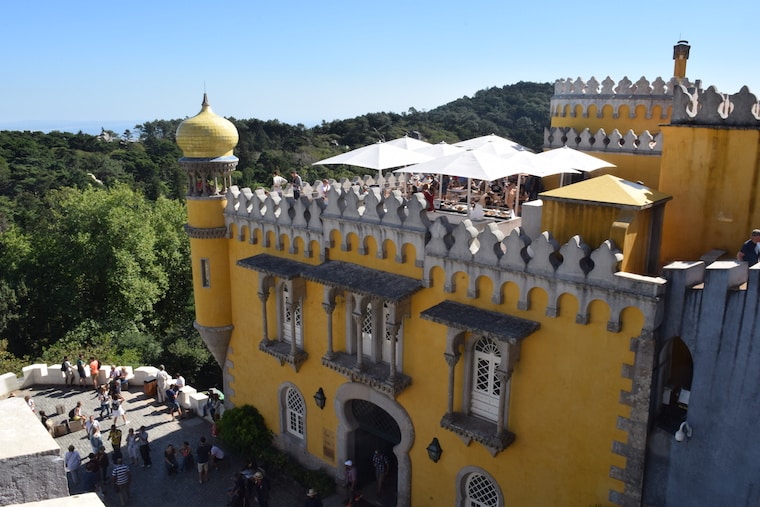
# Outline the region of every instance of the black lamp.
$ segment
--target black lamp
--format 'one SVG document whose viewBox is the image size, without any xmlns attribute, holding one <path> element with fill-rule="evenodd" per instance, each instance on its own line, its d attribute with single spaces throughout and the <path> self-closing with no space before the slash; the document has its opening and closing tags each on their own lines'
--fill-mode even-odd
<svg viewBox="0 0 760 507">
<path fill-rule="evenodd" d="M 429 445 L 428 445 L 426 449 L 428 453 L 430 459 L 434 462 L 438 462 L 442 454 L 442 449 L 437 438 L 435 436 Z"/>
<path fill-rule="evenodd" d="M 315 392 L 314 398 L 317 405 L 320 409 L 324 409 L 326 402 L 326 396 L 321 386 L 316 393 Z"/>
</svg>

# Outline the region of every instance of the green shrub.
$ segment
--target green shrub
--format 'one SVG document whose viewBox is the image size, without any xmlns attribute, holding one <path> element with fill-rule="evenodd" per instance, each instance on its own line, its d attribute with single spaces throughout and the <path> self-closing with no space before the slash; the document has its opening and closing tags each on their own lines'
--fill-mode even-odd
<svg viewBox="0 0 760 507">
<path fill-rule="evenodd" d="M 262 453 L 271 448 L 273 433 L 267 428 L 263 417 L 256 408 L 250 405 L 244 405 L 225 411 L 217 424 L 219 438 L 228 446 L 245 456 L 260 458 Z"/>
</svg>

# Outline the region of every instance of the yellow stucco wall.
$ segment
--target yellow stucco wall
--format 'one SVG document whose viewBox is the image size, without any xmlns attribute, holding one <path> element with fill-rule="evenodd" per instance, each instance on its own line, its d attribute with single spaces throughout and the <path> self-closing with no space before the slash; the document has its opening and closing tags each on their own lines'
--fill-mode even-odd
<svg viewBox="0 0 760 507">
<path fill-rule="evenodd" d="M 410 451 L 412 475 L 412 505 L 451 505 L 456 494 L 455 476 L 466 465 L 476 465 L 488 471 L 497 480 L 507 505 L 582 505 L 607 504 L 609 489 L 622 490 L 622 483 L 609 478 L 610 466 L 625 467 L 625 460 L 611 451 L 614 441 L 625 441 L 627 435 L 616 427 L 618 416 L 628 416 L 628 408 L 619 403 L 620 390 L 631 390 L 630 380 L 620 377 L 623 364 L 634 362 L 629 340 L 640 333 L 642 317 L 635 311 L 626 315 L 621 333 L 608 332 L 609 308 L 603 302 L 594 302 L 590 308 L 591 319 L 588 325 L 575 324 L 578 302 L 571 296 L 562 296 L 558 318 L 546 318 L 547 295 L 541 289 L 530 292 L 531 310 L 517 311 L 518 287 L 512 283 L 500 289 L 504 296 L 504 304 L 492 303 L 493 284 L 488 278 L 480 278 L 478 298 L 467 298 L 468 276 L 464 273 L 448 274 L 456 279 L 456 291 L 451 295 L 443 291 L 444 273 L 437 267 L 431 275 L 432 285 L 414 294 L 410 318 L 404 321 L 403 373 L 412 377 L 412 385 L 400 393 L 397 399 L 411 417 L 414 427 L 414 443 Z M 311 259 L 251 243 L 246 232 L 244 240 L 228 239 L 231 270 L 231 313 L 235 326 L 230 345 L 232 402 L 237 405 L 248 403 L 258 407 L 272 431 L 280 432 L 280 406 L 276 396 L 284 381 L 297 385 L 306 401 L 307 451 L 333 467 L 338 464 L 323 455 L 323 432 L 336 435 L 338 423 L 334 402 L 337 389 L 348 379 L 321 365 L 320 358 L 326 351 L 327 316 L 322 307 L 323 287 L 307 281 L 303 310 L 304 350 L 310 355 L 297 372 L 257 349 L 262 336 L 261 303 L 257 295 L 260 273 L 233 265 L 237 260 L 263 253 L 308 263 L 318 263 L 316 256 Z M 475 441 L 467 447 L 457 435 L 439 427 L 447 405 L 449 369 L 444 358 L 446 327 L 419 318 L 420 312 L 446 299 L 538 321 L 542 328 L 523 342 L 521 358 L 512 377 L 509 429 L 517 435 L 516 442 L 495 457 Z M 388 245 L 388 259 L 377 259 L 374 239 L 366 243 L 372 247 L 364 256 L 358 253 L 356 236 L 352 239 L 350 252 L 341 251 L 339 237 L 327 255 L 331 258 L 417 278 L 423 274 L 414 264 L 413 248 L 402 265 L 393 261 L 396 246 Z M 345 313 L 340 300 L 333 315 L 335 351 L 344 349 Z M 445 453 L 438 463 L 429 461 L 425 448 L 434 436 L 438 438 Z M 455 410 L 461 409 L 464 360 L 456 366 Z M 324 410 L 317 409 L 312 397 L 321 386 L 329 399 Z M 276 333 L 272 294 L 269 307 L 270 338 Z"/>
<path fill-rule="evenodd" d="M 635 111 L 635 115 L 631 118 L 631 108 L 627 105 L 621 105 L 618 110 L 618 116 L 614 117 L 614 109 L 612 104 L 605 104 L 602 108 L 602 116 L 598 118 L 598 108 L 594 105 L 589 106 L 587 115 L 583 115 L 583 109 L 581 105 L 577 105 L 573 108 L 567 105 L 560 109 L 566 112 L 566 116 L 551 115 L 551 127 L 572 127 L 579 133 L 588 128 L 592 133 L 596 133 L 599 129 L 604 129 L 608 135 L 616 129 L 624 135 L 631 129 L 638 135 L 646 131 L 654 134 L 661 130 L 660 124 L 670 122 L 670 108 L 668 108 L 666 120 L 661 118 L 662 108 L 658 105 L 652 106 L 652 117 L 646 118 L 647 107 L 639 105 Z M 575 115 L 570 115 L 571 111 L 575 111 Z"/>
<path fill-rule="evenodd" d="M 694 259 L 712 249 L 724 249 L 733 258 L 753 228 L 760 228 L 760 182 L 757 176 L 760 172 L 760 131 L 753 129 L 683 126 L 663 127 L 666 149 L 663 156 L 659 190 L 672 195 L 674 199 L 668 205 L 663 228 L 661 264 L 675 260 Z"/>
<path fill-rule="evenodd" d="M 228 243 L 227 238 L 207 239 L 191 238 L 190 242 L 193 279 L 193 289 L 197 322 L 203 326 L 214 327 L 223 327 L 231 324 L 230 307 L 231 290 L 230 289 Z M 226 203 L 224 199 L 204 200 L 196 200 L 188 199 L 187 205 L 188 213 L 188 226 L 199 229 L 209 229 L 224 227 L 224 222 L 222 212 Z M 203 287 L 203 278 L 201 272 L 202 260 L 208 261 L 208 272 L 210 276 L 210 283 L 209 287 Z"/>
</svg>

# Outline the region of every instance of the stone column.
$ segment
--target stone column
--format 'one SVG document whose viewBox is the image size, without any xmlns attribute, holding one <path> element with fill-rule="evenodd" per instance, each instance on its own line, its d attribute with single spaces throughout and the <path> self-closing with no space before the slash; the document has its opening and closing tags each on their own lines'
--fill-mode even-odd
<svg viewBox="0 0 760 507">
<path fill-rule="evenodd" d="M 444 356 L 449 368 L 448 391 L 447 414 L 452 414 L 453 412 L 454 389 L 455 373 L 455 367 L 458 362 L 460 358 L 460 354 L 455 354 L 445 353 Z"/>
<path fill-rule="evenodd" d="M 390 338 L 391 342 L 389 363 L 390 365 L 389 376 L 389 380 L 391 381 L 395 380 L 397 373 L 396 360 L 397 350 L 396 352 L 397 340 L 397 335 L 400 328 L 400 323 L 389 323 L 385 324 L 389 327 Z"/>
<path fill-rule="evenodd" d="M 499 407 L 497 421 L 497 434 L 501 434 L 504 430 L 506 425 L 505 417 L 504 416 L 507 397 L 508 383 L 510 381 L 513 370 L 505 371 L 497 369 L 495 373 L 496 378 L 500 381 L 499 402 Z"/>
<path fill-rule="evenodd" d="M 335 303 L 323 303 L 322 306 L 326 314 L 327 318 L 327 351 L 324 357 L 329 360 L 332 360 L 335 356 L 333 348 L 333 324 L 332 319 L 335 308 Z"/>
<path fill-rule="evenodd" d="M 262 317 L 263 337 L 261 341 L 262 344 L 266 345 L 269 341 L 268 332 L 267 307 L 267 302 L 269 295 L 269 291 L 265 292 L 259 292 L 258 296 L 261 302 L 262 313 Z"/>
<path fill-rule="evenodd" d="M 298 306 L 297 304 L 290 301 L 289 300 L 286 304 L 290 317 L 290 321 L 288 324 L 290 328 L 290 338 L 291 336 L 290 352 L 291 356 L 295 356 L 297 347 L 296 346 L 297 337 L 296 334 L 296 310 Z"/>
<path fill-rule="evenodd" d="M 363 346 L 362 329 L 363 319 L 364 315 L 360 313 L 353 313 L 355 333 L 356 339 L 357 350 L 356 355 L 356 367 L 358 371 L 363 371 L 364 367 L 363 360 Z"/>
</svg>

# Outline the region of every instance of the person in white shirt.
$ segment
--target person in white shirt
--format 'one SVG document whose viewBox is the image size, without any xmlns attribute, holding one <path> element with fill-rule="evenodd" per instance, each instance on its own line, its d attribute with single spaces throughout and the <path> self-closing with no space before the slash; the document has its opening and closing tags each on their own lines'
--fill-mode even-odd
<svg viewBox="0 0 760 507">
<path fill-rule="evenodd" d="M 220 464 L 224 458 L 224 452 L 217 445 L 213 445 L 210 452 L 214 465 L 216 470 L 218 470 Z"/>
<path fill-rule="evenodd" d="M 79 481 L 79 471 L 81 464 L 81 457 L 80 455 L 73 445 L 69 445 L 68 450 L 64 457 L 64 463 L 70 474 L 73 485 L 77 485 Z"/>
<path fill-rule="evenodd" d="M 168 388 L 170 384 L 171 377 L 165 369 L 164 365 L 160 365 L 160 369 L 156 376 L 157 388 L 157 398 L 158 402 L 162 404 L 166 402 L 166 397 L 165 392 Z"/>
<path fill-rule="evenodd" d="M 288 181 L 283 177 L 279 173 L 279 171 L 274 171 L 273 178 L 273 182 L 272 191 L 277 192 L 281 197 L 282 193 L 283 187 L 287 185 Z"/>
</svg>

